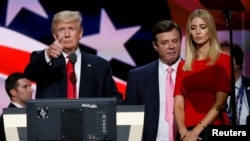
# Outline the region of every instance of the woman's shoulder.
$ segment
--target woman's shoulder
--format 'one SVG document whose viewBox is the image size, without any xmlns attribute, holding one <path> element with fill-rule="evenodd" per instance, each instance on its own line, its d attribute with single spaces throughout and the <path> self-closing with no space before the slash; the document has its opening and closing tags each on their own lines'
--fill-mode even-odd
<svg viewBox="0 0 250 141">
<path fill-rule="evenodd" d="M 180 67 L 182 68 L 185 63 L 185 60 L 182 60 L 178 63 L 177 68 L 181 68 Z"/>
<path fill-rule="evenodd" d="M 221 54 L 220 52 L 220 55 L 217 61 L 216 60 L 216 64 L 222 65 L 223 66 L 227 68 L 230 68 L 231 64 L 231 59 L 230 55 L 227 54 L 222 52 Z"/>
<path fill-rule="evenodd" d="M 230 55 L 224 52 L 221 52 L 220 54 L 220 58 L 230 59 Z"/>
<path fill-rule="evenodd" d="M 217 60 L 224 61 L 230 60 L 230 55 L 226 54 L 228 53 L 221 52 L 219 56 L 219 59 Z"/>
</svg>

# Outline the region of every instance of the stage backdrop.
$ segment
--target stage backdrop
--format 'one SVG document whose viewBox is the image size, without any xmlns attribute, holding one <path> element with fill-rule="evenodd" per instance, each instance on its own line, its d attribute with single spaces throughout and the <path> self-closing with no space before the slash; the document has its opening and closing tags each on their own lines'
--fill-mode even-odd
<svg viewBox="0 0 250 141">
<path fill-rule="evenodd" d="M 174 20 L 180 24 L 183 30 L 182 57 L 185 58 L 184 53 L 185 27 L 187 16 L 194 10 L 200 8 L 206 8 L 200 4 L 199 0 L 126 0 L 122 1 L 112 0 L 1 0 L 0 3 L 0 113 L 2 112 L 2 108 L 8 106 L 9 100 L 4 88 L 4 81 L 9 74 L 16 71 L 23 71 L 29 60 L 29 56 L 32 51 L 37 50 L 44 49 L 54 41 L 50 31 L 50 25 L 53 15 L 57 12 L 63 10 L 77 10 L 81 12 L 83 16 L 84 35 L 80 41 L 80 45 L 85 51 L 102 57 L 109 61 L 112 66 L 114 78 L 120 92 L 124 94 L 126 86 L 126 82 L 128 71 L 133 68 L 143 65 L 157 59 L 157 54 L 153 48 L 151 42 L 151 29 L 154 24 L 160 20 L 165 19 L 170 20 Z M 233 41 L 241 45 L 246 54 L 245 57 L 244 74 L 250 77 L 250 69 L 248 61 L 250 57 L 250 1 L 246 0 L 242 0 L 246 11 L 240 12 L 232 11 Z M 225 21 L 225 17 L 222 13 L 223 9 L 219 10 L 212 10 L 208 9 L 213 15 L 216 22 L 218 34 L 220 41 L 229 40 L 229 31 Z M 32 88 L 35 90 L 35 83 Z"/>
</svg>

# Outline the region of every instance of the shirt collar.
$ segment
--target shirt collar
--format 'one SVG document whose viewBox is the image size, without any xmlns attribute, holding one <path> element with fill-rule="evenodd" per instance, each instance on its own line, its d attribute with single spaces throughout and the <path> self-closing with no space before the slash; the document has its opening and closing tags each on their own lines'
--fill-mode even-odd
<svg viewBox="0 0 250 141">
<path fill-rule="evenodd" d="M 179 58 L 174 64 L 170 66 L 164 63 L 159 59 L 159 68 L 165 71 L 166 71 L 168 67 L 171 67 L 175 73 L 177 70 L 178 65 L 181 60 L 181 58 Z"/>
<path fill-rule="evenodd" d="M 18 103 L 12 101 L 11 103 L 13 104 L 18 108 L 23 108 L 23 106 Z"/>
<path fill-rule="evenodd" d="M 235 87 L 239 89 L 241 87 L 242 77 L 241 75 L 235 83 Z"/>
<path fill-rule="evenodd" d="M 80 52 L 79 46 L 75 52 L 77 56 L 81 53 Z M 63 55 L 66 59 L 67 57 L 69 55 L 64 52 L 62 52 Z"/>
</svg>

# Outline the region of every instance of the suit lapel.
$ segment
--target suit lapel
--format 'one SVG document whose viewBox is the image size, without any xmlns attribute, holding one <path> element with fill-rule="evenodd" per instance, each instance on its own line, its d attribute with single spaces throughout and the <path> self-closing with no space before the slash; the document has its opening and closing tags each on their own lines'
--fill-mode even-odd
<svg viewBox="0 0 250 141">
<path fill-rule="evenodd" d="M 60 91 L 61 97 L 67 97 L 67 84 L 66 69 L 66 64 L 64 56 L 62 54 L 57 58 L 59 59 L 56 59 L 52 60 L 53 66 L 54 68 L 58 68 L 58 70 L 60 70 L 64 77 L 62 79 L 64 80 L 60 81 L 63 83 L 60 83 Z"/>
<path fill-rule="evenodd" d="M 8 106 L 8 108 L 18 108 L 12 103 L 11 102 Z"/>
<path fill-rule="evenodd" d="M 95 73 L 91 72 L 94 71 L 94 65 L 93 65 L 91 57 L 85 57 L 89 54 L 84 53 L 86 52 L 81 51 L 81 67 L 80 72 L 81 70 L 80 75 L 81 73 L 80 84 L 79 97 L 86 97 L 88 96 L 83 94 L 87 94 L 86 92 L 90 91 L 87 89 L 89 89 L 88 84 L 92 82 L 89 81 L 94 78 L 96 77 L 92 76 Z M 87 82 L 89 83 L 87 84 L 85 84 Z"/>
<path fill-rule="evenodd" d="M 150 97 L 150 101 L 154 108 L 155 116 L 156 114 L 158 118 L 159 112 L 159 89 L 158 72 L 158 60 L 154 62 L 153 61 L 152 67 L 147 71 L 145 75 L 146 78 L 146 82 L 149 89 L 150 87 L 149 92 L 150 96 L 148 97 Z"/>
<path fill-rule="evenodd" d="M 242 77 L 243 85 L 245 90 L 248 104 L 249 108 L 250 106 L 250 80 L 243 76 Z"/>
</svg>

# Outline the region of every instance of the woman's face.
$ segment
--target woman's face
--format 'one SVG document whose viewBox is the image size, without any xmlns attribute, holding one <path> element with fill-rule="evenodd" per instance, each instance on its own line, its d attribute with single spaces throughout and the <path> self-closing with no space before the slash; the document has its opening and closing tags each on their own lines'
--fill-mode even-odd
<svg viewBox="0 0 250 141">
<path fill-rule="evenodd" d="M 190 29 L 191 36 L 192 40 L 197 44 L 195 45 L 201 46 L 207 43 L 208 43 L 210 37 L 209 36 L 209 31 L 206 24 L 203 19 L 199 18 L 200 17 L 195 17 L 195 18 L 191 20 Z"/>
</svg>

